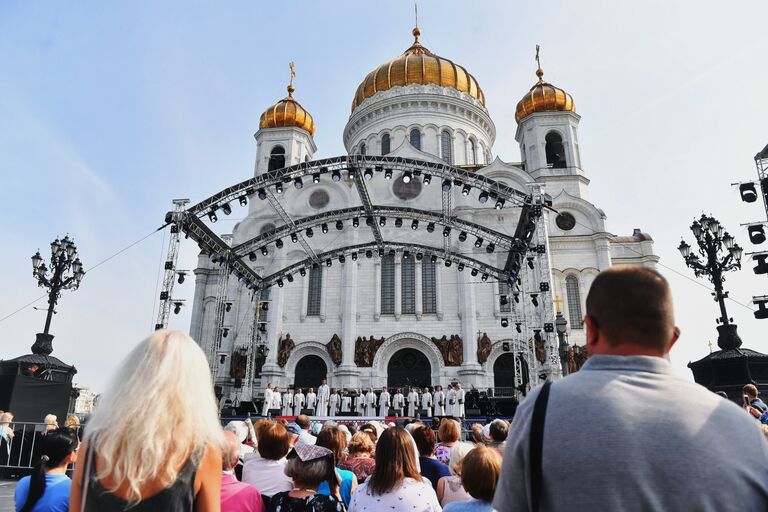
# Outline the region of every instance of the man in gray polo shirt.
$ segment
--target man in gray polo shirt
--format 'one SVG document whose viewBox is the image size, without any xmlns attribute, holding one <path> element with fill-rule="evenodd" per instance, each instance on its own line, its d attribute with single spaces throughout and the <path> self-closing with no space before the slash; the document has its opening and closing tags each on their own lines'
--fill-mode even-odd
<svg viewBox="0 0 768 512">
<path fill-rule="evenodd" d="M 541 463 L 541 487 L 537 510 L 616 511 L 747 511 L 768 510 L 768 445 L 754 419 L 737 406 L 700 386 L 676 376 L 664 357 L 680 335 L 675 323 L 668 282 L 654 270 L 638 267 L 616 267 L 603 272 L 594 281 L 588 295 L 585 321 L 590 358 L 580 371 L 551 385 L 544 420 Z M 530 439 L 533 407 L 542 388 L 538 387 L 520 404 L 510 430 L 493 507 L 503 512 L 536 510 L 531 491 L 531 462 Z"/>
</svg>

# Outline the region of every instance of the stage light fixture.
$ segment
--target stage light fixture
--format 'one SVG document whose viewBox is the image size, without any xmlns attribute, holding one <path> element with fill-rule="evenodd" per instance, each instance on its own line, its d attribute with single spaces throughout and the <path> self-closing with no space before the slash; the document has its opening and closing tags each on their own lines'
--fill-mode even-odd
<svg viewBox="0 0 768 512">
<path fill-rule="evenodd" d="M 480 237 L 478 237 L 474 245 L 477 249 L 478 248 L 482 247 L 483 243 L 483 239 Z"/>
<path fill-rule="evenodd" d="M 350 168 L 348 171 L 348 178 L 350 181 L 354 180 L 356 170 L 354 168 Z"/>
<path fill-rule="evenodd" d="M 226 215 L 230 215 L 232 210 L 231 211 L 231 207 L 229 203 L 225 203 L 221 208 L 224 214 Z"/>
<path fill-rule="evenodd" d="M 499 198 L 496 202 L 495 207 L 495 209 L 500 210 L 504 207 L 505 201 L 503 198 Z"/>
<path fill-rule="evenodd" d="M 371 250 L 369 249 L 370 250 L 366 250 L 365 253 L 366 258 L 372 258 L 373 254 Z"/>
<path fill-rule="evenodd" d="M 181 308 L 183 304 L 180 302 L 174 302 L 174 314 L 179 314 L 181 310 Z"/>
<path fill-rule="evenodd" d="M 299 269 L 299 273 L 302 277 L 306 276 L 306 269 L 302 267 L 302 268 Z"/>
<path fill-rule="evenodd" d="M 766 236 L 763 224 L 761 224 L 748 225 L 748 232 L 751 243 L 757 245 L 766 241 Z"/>
<path fill-rule="evenodd" d="M 489 253 L 489 254 L 494 252 L 495 248 L 495 244 L 491 243 L 489 243 L 486 248 L 486 252 Z"/>
<path fill-rule="evenodd" d="M 342 255 L 339 255 L 338 259 L 340 263 L 345 263 L 346 259 L 345 255 L 344 254 L 340 254 Z"/>
<path fill-rule="evenodd" d="M 342 231 L 344 226 L 342 221 L 341 220 L 337 220 L 335 226 L 338 231 Z"/>
<path fill-rule="evenodd" d="M 225 312 L 230 312 L 232 307 L 232 302 L 225 302 Z"/>
<path fill-rule="evenodd" d="M 751 183 L 743 183 L 739 185 L 739 190 L 741 195 L 742 201 L 749 203 L 755 202 L 757 199 L 757 193 L 756 188 L 754 183 L 750 182 Z"/>
<path fill-rule="evenodd" d="M 321 226 L 321 230 L 323 234 L 327 234 L 329 229 L 327 223 L 323 223 Z"/>
<path fill-rule="evenodd" d="M 364 176 L 365 180 L 369 181 L 372 179 L 373 175 L 373 169 L 369 167 L 367 168 L 366 168 L 364 172 Z"/>
<path fill-rule="evenodd" d="M 443 237 L 447 238 L 448 237 L 450 236 L 451 228 L 447 226 L 443 228 Z"/>
<path fill-rule="evenodd" d="M 463 231 L 459 233 L 458 240 L 461 242 L 465 242 L 467 239 L 467 233 Z"/>
<path fill-rule="evenodd" d="M 334 182 L 338 182 L 341 180 L 341 176 L 339 170 L 335 169 L 332 172 L 332 181 Z"/>
<path fill-rule="evenodd" d="M 429 222 L 427 226 L 427 232 L 429 233 L 433 233 L 435 229 L 435 225 L 433 222 Z"/>
<path fill-rule="evenodd" d="M 355 217 L 354 219 L 353 217 L 352 224 L 354 228 L 360 227 L 359 226 L 359 218 Z"/>
<path fill-rule="evenodd" d="M 410 252 L 408 250 L 404 250 L 403 253 L 402 258 L 404 259 L 408 259 L 410 256 Z"/>
<path fill-rule="evenodd" d="M 297 190 L 299 190 L 303 188 L 303 180 L 299 177 L 298 177 L 294 179 L 294 185 Z"/>
<path fill-rule="evenodd" d="M 520 300 L 519 292 L 515 292 L 514 294 L 513 292 L 513 300 L 517 303 L 519 304 Z"/>
<path fill-rule="evenodd" d="M 185 272 L 178 272 L 178 281 L 177 279 L 178 284 L 182 284 L 185 282 L 185 278 L 186 274 Z"/>
<path fill-rule="evenodd" d="M 294 281 L 294 278 L 292 274 L 287 274 L 286 276 L 286 280 L 290 283 Z"/>
<path fill-rule="evenodd" d="M 370 227 L 373 227 L 374 225 L 374 221 L 373 217 L 366 217 L 366 225 Z"/>
<path fill-rule="evenodd" d="M 313 183 L 315 183 L 316 184 L 320 182 L 320 174 L 318 173 L 312 173 Z"/>
<path fill-rule="evenodd" d="M 489 275 L 486 273 L 485 273 L 481 276 L 481 280 L 484 282 L 487 282 Z"/>
<path fill-rule="evenodd" d="M 295 233 L 291 233 L 290 238 L 291 236 L 291 240 L 293 243 L 297 243 L 298 241 L 298 235 Z"/>
<path fill-rule="evenodd" d="M 403 222 L 402 218 L 396 218 L 395 223 L 395 227 L 400 228 L 402 227 L 403 223 Z"/>
<path fill-rule="evenodd" d="M 247 196 L 245 195 L 243 195 L 238 198 L 238 199 L 240 206 L 246 206 L 247 204 Z"/>
<path fill-rule="evenodd" d="M 486 191 L 481 191 L 479 195 L 478 199 L 481 204 L 485 204 L 488 201 L 489 195 Z"/>
<path fill-rule="evenodd" d="M 307 228 L 305 232 L 305 233 L 308 238 L 312 238 L 313 236 L 313 229 L 311 228 Z"/>
<path fill-rule="evenodd" d="M 417 230 L 419 225 L 419 221 L 416 219 L 415 218 L 412 222 L 411 227 L 412 230 Z"/>
<path fill-rule="evenodd" d="M 476 268 L 473 268 L 471 272 L 471 276 L 477 276 L 479 272 Z"/>
<path fill-rule="evenodd" d="M 416 260 L 418 261 L 422 261 L 423 257 L 423 253 L 420 252 L 416 254 Z"/>
<path fill-rule="evenodd" d="M 410 183 L 410 182 L 412 179 L 412 173 L 409 171 L 405 171 L 403 174 L 402 180 L 404 184 Z"/>
<path fill-rule="evenodd" d="M 284 283 L 282 279 L 277 279 L 277 283 L 278 287 L 282 288 L 284 285 Z"/>
<path fill-rule="evenodd" d="M 389 180 L 393 177 L 392 176 L 393 173 L 391 168 L 387 168 L 384 173 L 384 178 L 388 180 Z"/>
<path fill-rule="evenodd" d="M 218 219 L 216 214 L 215 211 L 211 210 L 208 214 L 209 220 L 213 223 L 217 222 Z"/>
<path fill-rule="evenodd" d="M 389 254 L 390 257 L 394 257 L 396 253 L 395 249 L 390 249 L 388 254 Z"/>
<path fill-rule="evenodd" d="M 468 196 L 471 190 L 471 186 L 469 184 L 465 184 L 462 189 L 462 192 L 461 192 L 463 196 Z"/>
<path fill-rule="evenodd" d="M 522 333 L 522 324 L 520 323 L 516 323 L 516 329 L 517 333 Z"/>
<path fill-rule="evenodd" d="M 437 262 L 437 256 L 435 255 L 431 255 L 430 260 L 433 264 Z"/>
<path fill-rule="evenodd" d="M 222 335 L 225 339 L 228 336 L 229 332 L 229 328 L 225 327 L 224 327 L 222 331 Z"/>
<path fill-rule="evenodd" d="M 445 263 L 444 263 L 446 267 L 450 267 L 452 265 L 452 261 L 449 259 L 445 260 Z"/>
<path fill-rule="evenodd" d="M 276 248 L 281 249 L 283 248 L 284 244 L 282 240 L 280 239 L 276 239 L 275 244 Z"/>
<path fill-rule="evenodd" d="M 526 258 L 527 264 L 530 269 L 534 269 L 534 257 L 532 256 L 530 256 Z"/>
<path fill-rule="evenodd" d="M 248 256 L 250 261 L 252 262 L 257 260 L 257 256 L 255 252 L 251 251 L 253 252 L 249 252 Z"/>
<path fill-rule="evenodd" d="M 385 252 L 383 248 L 379 248 L 381 249 L 378 249 L 378 256 L 381 258 L 383 258 L 385 254 Z"/>
<path fill-rule="evenodd" d="M 357 252 L 353 252 L 352 254 L 351 252 L 351 258 L 353 261 L 357 261 L 358 257 L 358 253 Z"/>
<path fill-rule="evenodd" d="M 331 267 L 332 265 L 332 261 L 329 257 L 327 260 L 326 258 L 325 264 L 326 262 L 326 267 Z"/>
<path fill-rule="evenodd" d="M 283 191 L 283 187 L 282 183 L 278 183 L 275 185 L 275 189 L 276 193 L 281 194 Z"/>
<path fill-rule="evenodd" d="M 502 318 L 501 321 L 501 325 L 503 328 L 507 328 L 509 324 L 509 322 L 507 318 Z"/>
<path fill-rule="evenodd" d="M 465 269 L 465 265 L 463 263 L 459 263 L 457 267 L 458 271 L 461 272 Z"/>
<path fill-rule="evenodd" d="M 422 180 L 425 185 L 430 184 L 431 182 L 432 177 L 430 174 L 426 173 L 425 173 Z"/>
<path fill-rule="evenodd" d="M 381 216 L 379 220 L 379 224 L 382 228 L 383 227 L 386 225 L 386 217 Z"/>
<path fill-rule="evenodd" d="M 261 251 L 262 255 L 267 256 L 268 254 L 268 250 L 267 246 L 263 246 L 261 249 Z"/>
<path fill-rule="evenodd" d="M 539 303 L 538 302 L 538 294 L 534 293 L 535 294 L 531 294 L 531 298 L 532 304 L 536 307 L 538 307 Z"/>
<path fill-rule="evenodd" d="M 442 191 L 444 192 L 448 192 L 451 190 L 452 184 L 451 180 L 449 179 L 445 179 L 442 183 Z"/>
<path fill-rule="evenodd" d="M 500 297 L 500 305 L 505 305 L 509 304 L 508 296 L 504 294 L 501 294 Z"/>
<path fill-rule="evenodd" d="M 265 189 L 264 188 L 260 188 L 259 190 L 258 188 L 258 197 L 260 200 L 264 200 L 267 198 L 267 194 Z"/>
</svg>

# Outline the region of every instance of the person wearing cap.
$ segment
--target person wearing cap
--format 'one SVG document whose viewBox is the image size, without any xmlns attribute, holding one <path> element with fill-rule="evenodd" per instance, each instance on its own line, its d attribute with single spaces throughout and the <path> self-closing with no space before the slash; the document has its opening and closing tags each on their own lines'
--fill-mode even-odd
<svg viewBox="0 0 768 512">
<path fill-rule="evenodd" d="M 290 490 L 277 493 L 271 499 L 267 511 L 300 512 L 344 512 L 344 507 L 338 498 L 339 486 L 334 466 L 334 457 L 332 451 L 324 447 L 313 445 L 299 444 L 293 448 L 287 457 L 287 462 L 285 466 L 285 475 L 291 479 L 293 484 Z M 325 495 L 318 493 L 318 488 L 322 482 L 326 482 L 331 490 L 331 495 Z"/>
<path fill-rule="evenodd" d="M 295 423 L 301 428 L 301 432 L 299 434 L 299 439 L 296 444 L 307 444 L 314 445 L 316 441 L 316 437 L 310 433 L 311 423 L 310 419 L 307 415 L 301 414 L 296 417 Z"/>
<path fill-rule="evenodd" d="M 298 416 L 300 415 L 305 404 L 305 396 L 301 388 L 298 388 L 294 395 L 293 402 L 293 415 Z"/>
<path fill-rule="evenodd" d="M 340 414 L 346 416 L 351 413 L 352 399 L 349 393 L 349 389 L 344 388 L 342 394 L 341 399 L 341 403 Z"/>
</svg>

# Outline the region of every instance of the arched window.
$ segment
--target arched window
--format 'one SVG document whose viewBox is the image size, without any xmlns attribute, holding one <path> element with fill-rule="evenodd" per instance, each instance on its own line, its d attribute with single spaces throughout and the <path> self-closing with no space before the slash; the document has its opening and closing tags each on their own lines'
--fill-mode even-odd
<svg viewBox="0 0 768 512">
<path fill-rule="evenodd" d="M 583 329 L 583 316 L 582 312 L 579 285 L 577 278 L 574 276 L 568 276 L 566 279 L 566 293 L 568 305 L 569 320 L 572 329 Z"/>
<path fill-rule="evenodd" d="M 365 143 L 361 143 L 359 153 L 362 155 L 366 155 L 366 147 Z"/>
<path fill-rule="evenodd" d="M 390 139 L 390 135 L 385 133 L 382 137 L 381 142 L 381 152 L 382 156 L 387 154 L 390 153 L 390 145 L 391 147 Z"/>
<path fill-rule="evenodd" d="M 410 131 L 409 139 L 410 137 L 410 143 L 415 149 L 421 150 L 421 133 L 419 129 L 415 128 Z"/>
<path fill-rule="evenodd" d="M 502 281 L 498 281 L 499 289 L 499 296 L 500 312 L 504 313 L 508 313 L 512 311 L 511 301 L 513 300 L 511 293 L 511 287 L 509 283 Z"/>
<path fill-rule="evenodd" d="M 388 315 L 394 314 L 395 294 L 395 273 L 394 256 L 387 255 L 382 258 L 381 265 L 381 314 Z"/>
<path fill-rule="evenodd" d="M 441 134 L 441 148 L 442 158 L 446 163 L 452 164 L 453 160 L 452 155 L 452 138 L 450 133 L 445 129 Z"/>
<path fill-rule="evenodd" d="M 404 255 L 402 259 L 401 272 L 401 310 L 403 314 L 415 314 L 415 258 L 411 255 L 406 256 Z"/>
<path fill-rule="evenodd" d="M 322 267 L 318 266 L 310 269 L 309 275 L 307 309 L 307 316 L 319 316 L 321 307 L 322 279 Z"/>
<path fill-rule="evenodd" d="M 545 150 L 548 167 L 561 168 L 566 168 L 565 152 L 561 136 L 556 132 L 549 132 L 545 137 Z"/>
<path fill-rule="evenodd" d="M 477 159 L 476 146 L 475 142 L 473 139 L 469 139 L 469 152 L 470 150 L 469 159 L 469 163 L 473 165 L 477 163 Z"/>
<path fill-rule="evenodd" d="M 437 308 L 436 307 L 436 264 L 426 259 L 422 261 L 422 310 L 424 314 L 436 313 Z"/>
<path fill-rule="evenodd" d="M 285 167 L 285 149 L 280 145 L 274 147 L 271 151 L 268 166 L 268 171 L 279 169 Z"/>
</svg>

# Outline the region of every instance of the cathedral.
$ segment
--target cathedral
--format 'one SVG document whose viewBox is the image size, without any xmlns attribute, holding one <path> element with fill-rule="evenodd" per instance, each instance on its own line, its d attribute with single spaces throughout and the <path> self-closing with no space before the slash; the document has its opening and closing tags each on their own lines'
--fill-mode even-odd
<svg viewBox="0 0 768 512">
<path fill-rule="evenodd" d="M 532 337 L 516 323 L 517 296 L 514 301 L 508 285 L 431 259 L 395 250 L 315 265 L 262 292 L 256 303 L 233 277 L 225 283 L 227 313 L 221 325 L 216 320 L 217 297 L 223 290 L 217 266 L 202 252 L 195 273 L 195 289 L 190 334 L 210 354 L 217 392 L 233 400 L 254 400 L 268 382 L 282 389 L 316 387 L 324 377 L 333 388 L 430 386 L 461 382 L 464 387 L 512 389 L 517 393 L 540 382 L 536 375 L 519 375 L 530 364 Z M 655 266 L 652 238 L 638 229 L 628 236 L 615 236 L 606 228 L 606 214 L 589 200 L 589 179 L 580 152 L 578 115 L 572 95 L 547 81 L 539 65 L 530 91 L 522 91 L 515 115 L 521 162 L 510 162 L 493 153 L 496 129 L 479 81 L 466 68 L 423 47 L 415 27 L 412 44 L 400 55 L 376 67 L 361 80 L 351 101 L 351 112 L 342 135 L 348 155 L 381 155 L 448 164 L 477 173 L 524 192 L 539 183 L 551 199 L 553 209 L 546 219 L 553 302 L 567 321 L 567 342 L 576 348 L 586 343 L 582 319 L 586 295 L 594 276 L 611 265 L 637 264 Z M 289 219 L 322 214 L 327 211 L 361 206 L 349 179 L 316 175 L 312 179 L 285 185 L 279 209 L 265 201 L 250 200 L 246 217 L 224 238 L 232 247 L 274 230 Z M 366 180 L 372 203 L 442 212 L 446 197 L 456 217 L 479 222 L 511 237 L 517 220 L 516 210 L 478 202 L 459 187 L 440 195 L 440 183 L 389 170 Z M 315 120 L 294 88 L 292 74 L 287 96 L 265 109 L 258 124 L 254 176 L 316 159 Z M 271 248 L 251 253 L 250 264 L 262 275 L 269 275 L 306 256 L 308 242 L 317 252 L 360 243 L 371 234 L 355 223 L 338 221 L 320 225 Z M 501 267 L 507 255 L 479 239 L 466 241 L 467 237 L 407 220 L 381 217 L 374 220 L 389 237 L 419 243 L 435 236 L 434 246 L 448 245 L 456 251 L 498 259 Z M 215 345 L 216 329 L 224 331 Z"/>
</svg>

